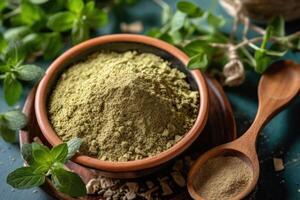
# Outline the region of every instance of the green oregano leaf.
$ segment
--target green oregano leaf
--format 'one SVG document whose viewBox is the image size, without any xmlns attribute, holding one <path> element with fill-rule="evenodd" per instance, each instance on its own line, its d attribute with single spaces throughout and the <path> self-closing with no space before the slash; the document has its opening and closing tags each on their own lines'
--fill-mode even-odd
<svg viewBox="0 0 300 200">
<path fill-rule="evenodd" d="M 21 148 L 21 154 L 24 160 L 30 163 L 30 162 L 33 158 L 32 153 L 32 148 L 31 144 L 23 144 Z"/>
<path fill-rule="evenodd" d="M 180 31 L 172 31 L 174 32 L 170 32 L 168 35 L 171 37 L 172 43 L 176 44 L 180 44 L 180 42 L 182 42 L 184 36 L 183 35 Z"/>
<path fill-rule="evenodd" d="M 23 168 L 19 168 L 12 172 L 7 176 L 7 183 L 13 187 L 19 189 L 26 189 L 31 188 L 37 186 L 39 186 L 43 184 L 45 180 L 45 176 L 44 174 L 35 172 L 35 169 L 31 167 L 21 167 Z"/>
<path fill-rule="evenodd" d="M 0 11 L 1 11 L 6 8 L 6 7 L 8 3 L 7 1 L 0 1 Z"/>
<path fill-rule="evenodd" d="M 51 149 L 50 153 L 52 157 L 52 160 L 58 162 L 63 162 L 65 161 L 68 154 L 68 147 L 66 143 L 61 143 L 63 144 L 60 144 L 56 146 Z"/>
<path fill-rule="evenodd" d="M 3 53 L 7 47 L 8 45 L 8 44 L 2 33 L 0 33 L 0 53 Z"/>
<path fill-rule="evenodd" d="M 4 81 L 3 85 L 4 97 L 5 101 L 6 99 L 7 104 L 11 106 L 15 104 L 20 98 L 22 93 L 23 88 L 21 83 L 12 76 L 13 75 L 8 74 L 5 78 Z"/>
<path fill-rule="evenodd" d="M 198 54 L 202 52 L 206 52 L 210 50 L 211 48 L 206 41 L 202 40 L 194 40 L 189 43 L 184 47 L 184 51 L 190 56 L 193 56 Z"/>
<path fill-rule="evenodd" d="M 210 12 L 208 12 L 207 15 L 207 23 L 212 26 L 218 28 L 218 27 L 222 27 L 225 23 L 225 22 L 224 18 L 221 17 L 213 14 Z"/>
<path fill-rule="evenodd" d="M 1 136 L 5 142 L 12 143 L 16 141 L 16 132 L 13 130 L 9 129 L 5 126 L 0 124 L 0 132 Z"/>
<path fill-rule="evenodd" d="M 108 15 L 106 11 L 99 9 L 98 9 L 94 8 L 96 9 L 86 10 L 85 15 L 86 13 L 86 19 L 82 18 L 90 28 L 95 29 L 99 28 L 107 24 L 108 20 Z M 89 2 L 87 5 L 87 6 L 93 3 L 95 2 Z"/>
<path fill-rule="evenodd" d="M 71 34 L 72 39 L 72 43 L 75 44 L 79 43 L 89 38 L 89 29 L 86 25 L 82 20 L 78 20 L 74 23 Z"/>
<path fill-rule="evenodd" d="M 168 33 L 163 33 L 165 34 L 160 35 L 158 38 L 167 42 L 171 44 L 174 44 L 173 37 L 170 37 L 172 36 Z"/>
<path fill-rule="evenodd" d="M 172 12 L 171 8 L 168 4 L 163 1 L 162 0 L 160 5 L 162 8 L 162 15 L 161 13 L 162 24 L 164 24 L 168 22 L 169 22 L 172 17 Z"/>
<path fill-rule="evenodd" d="M 41 79 L 45 73 L 45 71 L 41 68 L 35 65 L 31 64 L 25 64 L 27 65 L 22 65 L 16 68 L 15 69 L 17 76 L 18 79 L 26 81 L 30 81 L 34 80 L 36 81 Z"/>
<path fill-rule="evenodd" d="M 20 65 L 24 60 L 25 58 L 25 53 L 22 44 L 19 42 L 14 42 L 10 43 L 4 55 L 4 60 L 9 67 L 16 67 Z"/>
<path fill-rule="evenodd" d="M 272 31 L 272 35 L 279 37 L 281 37 L 285 36 L 285 25 L 284 18 L 281 16 L 277 16 L 273 18 L 270 22 L 268 26 L 271 27 Z"/>
<path fill-rule="evenodd" d="M 179 11 L 177 11 L 174 15 L 171 21 L 171 32 L 172 32 L 176 31 L 180 29 L 184 26 L 184 22 L 186 18 L 186 14 Z"/>
<path fill-rule="evenodd" d="M 62 168 L 57 168 L 53 170 L 52 171 L 52 181 L 56 188 L 60 191 L 69 195 L 73 197 L 78 197 L 87 195 L 86 194 L 86 188 L 84 183 L 78 174 L 68 171 L 67 171 Z"/>
<path fill-rule="evenodd" d="M 256 72 L 262 74 L 260 73 L 266 72 L 264 71 L 268 68 L 272 61 L 271 57 L 267 55 L 266 54 L 264 50 L 258 50 L 254 52 L 256 53 L 255 54 L 254 58 L 255 56 L 256 65 L 255 70 Z"/>
<path fill-rule="evenodd" d="M 36 173 L 40 173 L 45 174 L 49 171 L 50 167 L 48 164 L 40 164 L 39 162 L 39 164 L 35 162 L 31 163 L 33 164 L 29 164 L 32 165 L 30 166 L 34 168 L 34 172 Z"/>
<path fill-rule="evenodd" d="M 192 59 L 189 60 L 188 67 L 190 69 L 202 69 L 200 70 L 204 71 L 206 70 L 208 65 L 208 61 L 207 54 L 206 54 L 202 52 L 198 54 L 190 58 Z"/>
<path fill-rule="evenodd" d="M 43 47 L 44 54 L 45 55 L 43 55 L 45 59 L 51 59 L 58 55 L 61 50 L 63 47 L 62 39 L 60 33 L 55 32 L 51 33 L 43 34 L 44 39 L 44 43 L 42 49 Z"/>
<path fill-rule="evenodd" d="M 9 129 L 14 130 L 18 130 L 25 127 L 28 121 L 26 115 L 22 113 L 22 112 L 18 110 L 13 110 L 15 111 L 11 111 L 3 113 L 3 118 L 4 116 L 5 123 Z"/>
<path fill-rule="evenodd" d="M 44 43 L 44 38 L 42 38 L 40 34 L 35 33 L 31 33 L 22 38 L 22 42 L 27 51 L 33 52 L 37 50 L 41 45 L 40 45 L 43 41 Z"/>
<path fill-rule="evenodd" d="M 15 27 L 7 29 L 4 33 L 4 38 L 9 41 L 14 41 L 19 40 L 31 32 L 31 31 L 30 27 L 26 26 L 17 26 L 19 27 Z"/>
<path fill-rule="evenodd" d="M 50 0 L 30 0 L 31 3 L 38 4 L 42 4 L 47 2 Z"/>
<path fill-rule="evenodd" d="M 73 12 L 78 14 L 81 13 L 84 7 L 84 3 L 83 0 L 68 0 L 67 2 L 67 6 L 69 10 Z"/>
<path fill-rule="evenodd" d="M 10 67 L 4 62 L 0 60 L 0 73 L 4 73 L 0 75 L 0 80 L 5 78 L 5 75 L 3 75 L 7 72 L 10 72 Z"/>
<path fill-rule="evenodd" d="M 47 24 L 47 25 L 50 29 L 54 31 L 61 32 L 67 31 L 71 29 L 72 29 L 74 23 L 76 19 L 76 17 L 73 12 L 69 12 L 65 11 L 67 12 L 60 12 L 53 15 L 49 17 Z"/>
<path fill-rule="evenodd" d="M 52 156 L 51 156 L 49 148 L 46 147 L 46 146 L 36 143 L 32 143 L 32 154 L 35 161 L 40 164 L 46 164 L 50 165 L 53 160 L 52 161 Z"/>
<path fill-rule="evenodd" d="M 73 138 L 67 142 L 68 150 L 68 154 L 66 158 L 68 160 L 72 158 L 79 149 L 83 141 L 81 140 L 83 139 L 77 138 Z"/>
<path fill-rule="evenodd" d="M 160 29 L 156 28 L 150 28 L 152 29 L 148 30 L 149 31 L 145 34 L 151 37 L 158 38 L 161 36 L 161 32 Z"/>
<path fill-rule="evenodd" d="M 44 11 L 41 8 L 41 7 L 30 2 L 25 1 L 21 1 L 21 13 L 18 15 L 12 18 L 11 20 L 16 24 L 32 26 L 36 24 L 42 20 L 45 15 Z"/>
<path fill-rule="evenodd" d="M 200 17 L 204 14 L 203 13 L 202 9 L 201 9 L 195 4 L 191 2 L 187 1 L 181 1 L 177 3 L 177 9 L 183 13 L 185 13 L 190 17 Z"/>
</svg>

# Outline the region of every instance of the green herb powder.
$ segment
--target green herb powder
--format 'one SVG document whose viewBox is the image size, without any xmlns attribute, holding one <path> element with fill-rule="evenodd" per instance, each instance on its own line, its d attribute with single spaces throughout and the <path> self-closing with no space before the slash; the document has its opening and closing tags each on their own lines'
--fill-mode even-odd
<svg viewBox="0 0 300 200">
<path fill-rule="evenodd" d="M 199 103 L 199 95 L 197 91 L 192 91 L 186 80 L 186 75 L 176 69 L 171 69 L 169 63 L 156 55 L 145 53 L 140 54 L 134 51 L 129 51 L 124 53 L 108 52 L 95 53 L 86 60 L 73 65 L 64 72 L 53 90 L 48 103 L 49 117 L 57 134 L 65 141 L 75 137 L 83 138 L 84 141 L 80 151 L 85 154 L 102 160 L 117 161 L 123 161 L 136 160 L 155 155 L 173 146 L 193 125 L 197 116 Z"/>
</svg>

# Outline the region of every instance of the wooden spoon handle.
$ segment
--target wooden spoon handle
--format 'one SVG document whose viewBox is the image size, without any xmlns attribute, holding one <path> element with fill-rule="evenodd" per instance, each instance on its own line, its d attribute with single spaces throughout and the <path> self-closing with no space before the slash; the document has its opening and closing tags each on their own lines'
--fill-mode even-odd
<svg viewBox="0 0 300 200">
<path fill-rule="evenodd" d="M 243 137 L 247 138 L 248 143 L 250 139 L 254 145 L 258 135 L 260 131 L 269 120 L 285 106 L 299 93 L 300 87 L 300 66 L 294 62 L 288 61 L 282 61 L 276 63 L 272 65 L 270 70 L 261 77 L 259 84 L 258 92 L 259 102 L 259 106 L 257 114 L 255 119 L 253 123 Z"/>
</svg>

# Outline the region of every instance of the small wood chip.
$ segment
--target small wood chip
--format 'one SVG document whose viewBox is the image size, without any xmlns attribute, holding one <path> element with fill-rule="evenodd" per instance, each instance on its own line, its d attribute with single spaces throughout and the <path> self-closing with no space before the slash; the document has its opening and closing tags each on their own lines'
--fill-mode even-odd
<svg viewBox="0 0 300 200">
<path fill-rule="evenodd" d="M 113 196 L 113 191 L 109 189 L 105 191 L 103 195 L 104 198 L 109 198 Z"/>
<path fill-rule="evenodd" d="M 120 24 L 120 27 L 121 31 L 127 33 L 125 32 L 130 33 L 139 33 L 143 31 L 144 27 L 142 23 L 143 22 L 138 21 L 137 22 L 129 23 L 130 24 L 124 23 L 124 22 Z"/>
<path fill-rule="evenodd" d="M 103 177 L 98 178 L 100 179 L 100 182 L 101 188 L 108 188 L 113 186 L 114 184 L 113 180 L 109 178 Z"/>
<path fill-rule="evenodd" d="M 280 171 L 284 169 L 284 167 L 283 160 L 280 158 L 273 158 L 273 162 L 275 171 Z"/>
<path fill-rule="evenodd" d="M 132 191 L 130 191 L 125 194 L 125 195 L 128 200 L 132 200 L 136 198 L 136 193 Z"/>
<path fill-rule="evenodd" d="M 172 178 L 173 178 L 177 185 L 181 186 L 179 187 L 184 187 L 186 184 L 186 182 L 184 178 L 180 172 L 176 171 L 175 171 L 171 173 Z"/>
<path fill-rule="evenodd" d="M 153 188 L 154 187 L 154 183 L 151 181 L 146 181 L 146 184 L 149 189 Z"/>
<path fill-rule="evenodd" d="M 160 184 L 163 192 L 162 195 L 164 196 L 168 195 L 173 194 L 173 192 L 169 185 L 168 185 L 167 181 L 164 181 L 160 182 Z"/>
<path fill-rule="evenodd" d="M 134 193 L 138 192 L 139 188 L 139 187 L 138 183 L 134 182 L 127 182 L 126 184 L 130 192 L 134 192 Z"/>
<path fill-rule="evenodd" d="M 175 171 L 182 171 L 183 170 L 183 166 L 184 166 L 183 160 L 177 160 L 173 166 L 172 169 Z"/>
<path fill-rule="evenodd" d="M 100 180 L 98 179 L 92 179 L 86 184 L 87 194 L 94 194 L 99 191 L 100 187 Z"/>
<path fill-rule="evenodd" d="M 144 193 L 142 193 L 139 195 L 143 197 L 147 200 L 152 200 L 153 198 L 152 197 L 152 193 L 160 188 L 157 186 L 149 190 Z"/>
<path fill-rule="evenodd" d="M 169 178 L 170 177 L 165 176 L 161 178 L 158 178 L 159 182 L 167 181 Z"/>
</svg>

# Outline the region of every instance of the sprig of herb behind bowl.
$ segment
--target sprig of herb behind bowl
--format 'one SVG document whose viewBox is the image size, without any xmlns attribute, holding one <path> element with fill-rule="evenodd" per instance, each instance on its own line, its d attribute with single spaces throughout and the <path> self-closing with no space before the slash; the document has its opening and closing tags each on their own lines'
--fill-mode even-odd
<svg viewBox="0 0 300 200">
<path fill-rule="evenodd" d="M 230 34 L 226 34 L 221 30 L 226 22 L 223 16 L 214 15 L 211 11 L 205 11 L 200 7 L 193 3 L 188 1 L 178 1 L 175 13 L 173 12 L 169 5 L 161 0 L 153 0 L 162 7 L 162 27 L 154 28 L 149 31 L 148 35 L 164 40 L 184 50 L 191 57 L 188 66 L 191 69 L 199 69 L 203 71 L 208 70 L 223 77 L 225 85 L 234 86 L 242 84 L 245 78 L 245 67 L 251 68 L 260 74 L 266 71 L 270 64 L 285 55 L 288 50 L 300 50 L 300 31 L 289 35 L 285 35 L 285 23 L 282 17 L 276 17 L 271 20 L 265 29 L 257 26 L 251 23 L 249 18 L 244 15 L 242 10 L 238 10 L 234 20 Z M 239 24 L 243 24 L 242 38 L 238 37 L 237 28 Z M 249 30 L 255 31 L 258 36 L 253 37 L 249 34 Z"/>
<path fill-rule="evenodd" d="M 84 183 L 81 179 L 79 175 L 65 169 L 64 165 L 78 150 L 82 142 L 82 140 L 78 138 L 74 138 L 66 143 L 59 144 L 51 149 L 41 144 L 34 142 L 30 144 L 24 144 L 22 147 L 22 153 L 23 159 L 27 162 L 29 166 L 19 168 L 12 172 L 7 176 L 7 183 L 13 187 L 19 189 L 26 189 L 42 185 L 47 177 L 51 177 L 52 184 L 61 192 L 74 197 L 86 196 L 86 188 Z"/>
</svg>

